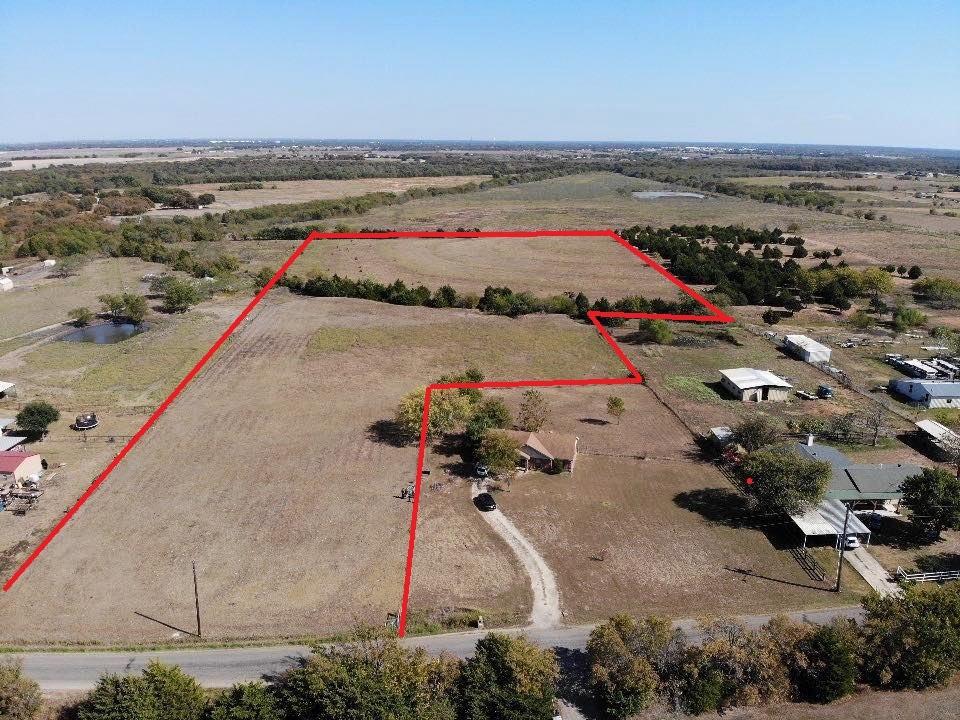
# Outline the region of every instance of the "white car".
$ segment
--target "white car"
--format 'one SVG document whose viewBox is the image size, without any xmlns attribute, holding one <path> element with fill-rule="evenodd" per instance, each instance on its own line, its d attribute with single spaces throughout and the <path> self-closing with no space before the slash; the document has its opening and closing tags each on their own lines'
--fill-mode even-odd
<svg viewBox="0 0 960 720">
<path fill-rule="evenodd" d="M 861 547 L 861 543 L 859 539 L 856 535 L 848 535 L 845 539 L 845 548 L 848 550 L 852 550 Z"/>
</svg>

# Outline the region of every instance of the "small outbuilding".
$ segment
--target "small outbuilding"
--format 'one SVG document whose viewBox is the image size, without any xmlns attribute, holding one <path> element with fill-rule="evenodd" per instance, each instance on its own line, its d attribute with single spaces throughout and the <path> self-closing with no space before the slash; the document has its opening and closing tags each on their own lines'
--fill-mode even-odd
<svg viewBox="0 0 960 720">
<path fill-rule="evenodd" d="M 0 292 L 13 290 L 14 284 L 11 278 L 4 276 L 0 276 Z"/>
<path fill-rule="evenodd" d="M 795 357 L 809 363 L 825 363 L 829 362 L 831 354 L 830 348 L 804 335 L 796 334 L 785 335 L 784 344 L 784 349 Z"/>
<path fill-rule="evenodd" d="M 720 370 L 721 380 L 721 385 L 734 397 L 744 402 L 760 402 L 764 401 L 779 402 L 785 402 L 788 398 L 788 393 L 793 385 L 769 371 L 750 368 L 736 368 Z"/>
<path fill-rule="evenodd" d="M 934 458 L 944 460 L 948 459 L 960 450 L 960 435 L 944 425 L 933 420 L 925 419 L 915 423 L 917 430 L 917 436 L 921 444 L 925 446 Z"/>
<path fill-rule="evenodd" d="M 16 450 L 20 450 L 25 442 L 27 441 L 27 438 L 23 436 L 5 435 L 0 435 L 0 452 Z"/>
<path fill-rule="evenodd" d="M 20 481 L 32 475 L 38 475 L 43 471 L 41 455 L 14 451 L 0 451 L 0 482 Z"/>
<path fill-rule="evenodd" d="M 16 385 L 13 383 L 0 380 L 0 399 L 17 397 L 16 389 Z"/>
</svg>

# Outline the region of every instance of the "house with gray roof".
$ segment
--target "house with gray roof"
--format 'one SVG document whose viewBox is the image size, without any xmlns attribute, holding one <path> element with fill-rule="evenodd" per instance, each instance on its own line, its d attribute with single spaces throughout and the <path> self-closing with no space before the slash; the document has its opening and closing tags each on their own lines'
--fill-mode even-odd
<svg viewBox="0 0 960 720">
<path fill-rule="evenodd" d="M 816 443 L 794 443 L 791 448 L 806 459 L 826 462 L 830 464 L 833 472 L 824 499 L 846 502 L 870 501 L 875 504 L 902 498 L 901 484 L 908 477 L 919 474 L 924 469 L 917 465 L 905 463 L 883 463 L 867 464 L 854 462 L 836 448 Z"/>
</svg>

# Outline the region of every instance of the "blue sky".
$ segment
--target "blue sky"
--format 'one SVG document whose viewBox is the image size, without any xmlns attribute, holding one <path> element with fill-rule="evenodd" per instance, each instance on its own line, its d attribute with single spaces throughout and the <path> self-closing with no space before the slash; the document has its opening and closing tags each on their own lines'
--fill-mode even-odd
<svg viewBox="0 0 960 720">
<path fill-rule="evenodd" d="M 815 1 L 587 2 L 364 2 L 95 2 L 0 1 L 0 142 L 148 137 L 348 137 L 528 140 L 682 140 L 862 144 L 960 148 L 960 2 Z"/>
</svg>

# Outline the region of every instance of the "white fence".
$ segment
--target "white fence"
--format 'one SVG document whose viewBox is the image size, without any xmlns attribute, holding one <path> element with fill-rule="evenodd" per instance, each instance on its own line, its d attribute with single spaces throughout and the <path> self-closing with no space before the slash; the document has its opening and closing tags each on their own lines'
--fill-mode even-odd
<svg viewBox="0 0 960 720">
<path fill-rule="evenodd" d="M 933 572 L 907 573 L 902 567 L 898 566 L 896 573 L 897 579 L 918 582 L 926 582 L 930 581 L 937 582 L 942 582 L 954 580 L 960 580 L 960 570 L 956 570 Z"/>
</svg>

